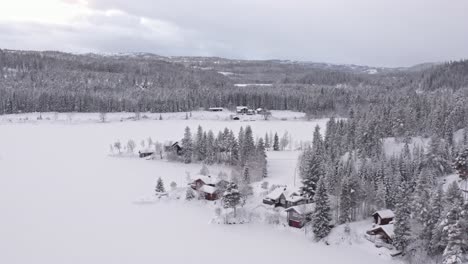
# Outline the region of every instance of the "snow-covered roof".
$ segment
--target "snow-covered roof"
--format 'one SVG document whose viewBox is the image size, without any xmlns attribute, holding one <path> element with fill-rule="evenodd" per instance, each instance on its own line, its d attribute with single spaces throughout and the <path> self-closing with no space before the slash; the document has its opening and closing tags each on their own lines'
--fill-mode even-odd
<svg viewBox="0 0 468 264">
<path fill-rule="evenodd" d="M 248 108 L 247 106 L 237 106 L 236 109 L 238 111 L 245 109 L 249 109 Z"/>
<path fill-rule="evenodd" d="M 296 202 L 306 199 L 302 196 L 296 195 L 292 195 L 288 197 L 286 197 L 286 199 L 287 201 L 292 202 Z"/>
<path fill-rule="evenodd" d="M 309 204 L 303 204 L 287 208 L 285 211 L 289 211 L 293 210 L 300 214 L 306 214 L 313 213 L 315 209 L 315 203 L 311 203 Z"/>
<path fill-rule="evenodd" d="M 295 189 L 287 189 L 283 187 L 278 187 L 275 189 L 266 196 L 267 199 L 276 200 L 280 198 L 281 194 L 284 194 L 286 200 L 291 201 L 298 201 L 302 199 L 303 199 L 303 197 L 299 195 L 299 191 Z"/>
<path fill-rule="evenodd" d="M 393 238 L 394 236 L 394 224 L 391 223 L 391 224 L 379 226 L 377 226 L 369 230 L 368 233 L 377 232 L 375 231 L 382 230 L 389 238 Z"/>
<path fill-rule="evenodd" d="M 193 181 L 200 180 L 201 180 L 206 184 L 214 184 L 216 181 L 217 180 L 210 176 L 200 175 L 202 174 L 198 175 L 197 175 L 193 177 Z"/>
<path fill-rule="evenodd" d="M 285 191 L 285 189 L 281 187 L 279 187 L 275 189 L 266 196 L 266 198 L 273 200 L 275 200 L 279 199 L 279 198 Z"/>
<path fill-rule="evenodd" d="M 385 219 L 394 218 L 395 216 L 393 211 L 389 209 L 383 209 L 385 210 L 380 210 L 375 212 L 373 215 L 374 217 L 374 215 L 378 215 L 383 219 Z"/>
<path fill-rule="evenodd" d="M 216 188 L 212 186 L 208 185 L 204 185 L 198 190 L 205 193 L 212 194 L 216 192 Z"/>
</svg>

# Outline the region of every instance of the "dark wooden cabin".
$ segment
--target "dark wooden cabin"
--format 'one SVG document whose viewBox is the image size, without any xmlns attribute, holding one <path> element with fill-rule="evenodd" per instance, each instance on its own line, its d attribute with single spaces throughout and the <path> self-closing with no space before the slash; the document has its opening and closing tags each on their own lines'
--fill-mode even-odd
<svg viewBox="0 0 468 264">
<path fill-rule="evenodd" d="M 386 225 L 393 221 L 393 220 L 395 216 L 392 210 L 386 209 L 382 210 L 377 211 L 372 215 L 374 219 L 374 223 L 378 225 Z"/>
<path fill-rule="evenodd" d="M 291 207 L 289 207 L 286 211 L 288 215 L 287 214 L 288 224 L 289 226 L 297 228 L 301 228 L 312 219 L 312 215 L 315 209 L 315 204 L 313 203 L 309 203 L 311 204 L 304 204 Z"/>
</svg>

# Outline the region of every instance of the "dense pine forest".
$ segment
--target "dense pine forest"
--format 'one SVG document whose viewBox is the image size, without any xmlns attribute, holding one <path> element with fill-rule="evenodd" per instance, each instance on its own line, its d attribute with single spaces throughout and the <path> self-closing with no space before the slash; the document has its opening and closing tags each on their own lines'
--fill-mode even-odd
<svg viewBox="0 0 468 264">
<path fill-rule="evenodd" d="M 159 112 L 188 111 L 217 106 L 233 109 L 237 104 L 270 109 L 304 111 L 312 117 L 333 115 L 349 117 L 351 108 L 356 116 L 372 113 L 369 123 L 378 122 L 380 126 L 372 126 L 383 136 L 397 136 L 421 134 L 442 136 L 467 124 L 468 61 L 422 65 L 409 68 L 374 68 L 350 65 L 336 65 L 282 61 L 248 61 L 192 57 L 163 57 L 151 54 L 98 55 L 94 54 L 75 55 L 66 53 L 0 50 L 0 114 L 26 112 L 71 112 L 116 112 L 120 111 L 139 112 Z M 235 84 L 264 84 L 243 86 Z"/>
</svg>

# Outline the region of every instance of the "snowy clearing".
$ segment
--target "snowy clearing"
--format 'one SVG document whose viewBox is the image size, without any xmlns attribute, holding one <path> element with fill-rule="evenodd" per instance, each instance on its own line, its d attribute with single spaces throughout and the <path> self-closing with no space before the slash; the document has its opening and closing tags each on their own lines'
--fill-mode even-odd
<svg viewBox="0 0 468 264">
<path fill-rule="evenodd" d="M 142 197 L 152 196 L 157 177 L 163 177 L 167 189 L 170 182 L 175 181 L 181 188 L 185 183 L 185 172 L 197 173 L 201 166 L 197 164 L 186 165 L 164 161 L 151 161 L 135 158 L 115 158 L 108 156 L 109 143 L 113 140 L 144 139 L 149 136 L 160 141 L 180 139 L 187 124 L 194 130 L 200 123 L 204 128 L 216 131 L 227 126 L 237 131 L 240 126 L 250 124 L 255 134 L 263 136 L 267 132 L 289 130 L 295 140 L 309 140 L 315 124 L 324 125 L 326 120 L 312 121 L 261 121 L 245 123 L 209 120 L 200 121 L 196 120 L 144 120 L 136 122 L 84 123 L 45 122 L 0 124 L 0 249 L 0 263 L 156 263 L 205 263 L 207 258 L 218 260 L 223 259 L 223 263 L 267 263 L 302 262 L 313 259 L 315 263 L 396 263 L 385 256 L 379 256 L 376 249 L 369 243 L 369 247 L 342 245 L 327 246 L 312 242 L 305 238 L 303 231 L 289 228 L 254 224 L 224 226 L 210 223 L 214 213 L 213 207 L 204 202 L 162 201 L 142 205 L 133 203 Z M 271 182 L 291 184 L 298 152 L 269 152 Z M 226 167 L 211 168 L 212 173 Z"/>
</svg>

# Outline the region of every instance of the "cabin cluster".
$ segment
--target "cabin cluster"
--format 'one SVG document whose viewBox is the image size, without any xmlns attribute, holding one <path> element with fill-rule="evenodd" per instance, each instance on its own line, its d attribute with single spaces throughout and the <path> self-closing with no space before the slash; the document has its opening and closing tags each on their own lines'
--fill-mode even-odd
<svg viewBox="0 0 468 264">
<path fill-rule="evenodd" d="M 236 113 L 239 114 L 253 115 L 257 114 L 261 114 L 263 111 L 263 109 L 261 108 L 253 109 L 249 108 L 246 106 L 237 106 L 236 109 Z"/>
<path fill-rule="evenodd" d="M 221 179 L 214 178 L 210 176 L 198 175 L 193 178 L 193 181 L 189 185 L 192 189 L 198 192 L 200 196 L 207 200 L 212 201 L 216 200 L 222 197 L 222 195 L 226 189 L 226 188 L 229 183 L 228 181 Z"/>
<path fill-rule="evenodd" d="M 307 223 L 311 221 L 313 212 L 315 208 L 315 204 L 308 199 L 302 195 L 300 191 L 294 189 L 288 190 L 287 187 L 278 187 L 272 191 L 263 199 L 263 203 L 275 207 L 280 207 L 285 208 L 287 215 L 288 225 L 292 227 L 301 228 Z"/>
<path fill-rule="evenodd" d="M 395 217 L 394 211 L 387 209 L 377 211 L 372 215 L 374 219 L 374 227 L 367 231 L 367 239 L 374 243 L 378 247 L 387 246 L 392 244 L 394 235 L 394 225 L 393 221 Z"/>
</svg>

